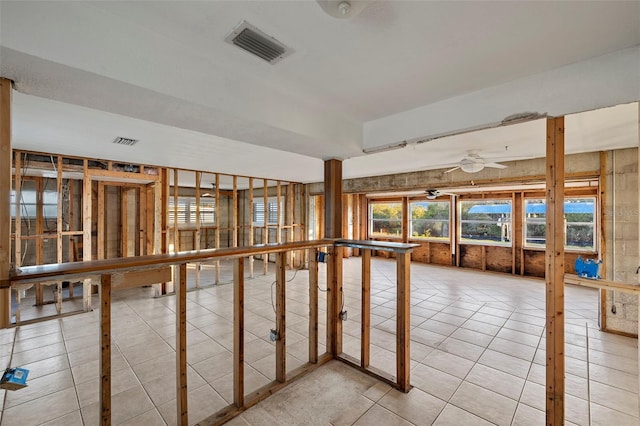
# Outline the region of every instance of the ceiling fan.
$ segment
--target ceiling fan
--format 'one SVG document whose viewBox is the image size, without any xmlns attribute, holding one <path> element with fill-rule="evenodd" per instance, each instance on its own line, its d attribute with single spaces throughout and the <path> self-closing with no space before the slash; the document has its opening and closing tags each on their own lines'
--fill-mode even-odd
<svg viewBox="0 0 640 426">
<path fill-rule="evenodd" d="M 215 183 L 213 183 L 211 184 L 212 188 L 212 192 L 206 192 L 200 195 L 202 197 L 215 197 L 215 187 L 216 187 Z"/>
<path fill-rule="evenodd" d="M 457 194 L 450 193 L 435 189 L 429 189 L 425 190 L 425 195 L 427 199 L 431 200 L 435 199 L 440 196 L 445 195 L 455 196 Z"/>
<path fill-rule="evenodd" d="M 493 168 L 503 169 L 507 167 L 505 165 L 493 162 L 486 162 L 484 158 L 479 155 L 479 150 L 469 150 L 466 156 L 460 161 L 458 166 L 446 171 L 448 173 L 458 169 L 468 173 L 474 173 L 478 172 L 482 170 L 486 167 Z"/>
</svg>

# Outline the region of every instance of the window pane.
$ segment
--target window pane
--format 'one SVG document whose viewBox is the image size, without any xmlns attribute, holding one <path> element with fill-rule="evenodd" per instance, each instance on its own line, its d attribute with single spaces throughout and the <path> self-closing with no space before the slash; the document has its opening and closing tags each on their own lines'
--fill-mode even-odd
<svg viewBox="0 0 640 426">
<path fill-rule="evenodd" d="M 461 225 L 460 242 L 465 243 L 475 243 L 489 245 L 511 245 L 511 200 L 471 200 L 469 201 L 461 201 L 460 205 L 461 213 Z"/>
<path fill-rule="evenodd" d="M 402 235 L 402 203 L 371 203 L 369 212 L 370 224 L 370 234 L 376 236 L 383 236 L 400 238 Z"/>
<path fill-rule="evenodd" d="M 412 202 L 409 204 L 410 210 L 410 236 L 413 238 L 420 238 L 449 241 L 449 218 L 450 202 L 435 202 L 421 201 L 419 202 Z"/>
</svg>

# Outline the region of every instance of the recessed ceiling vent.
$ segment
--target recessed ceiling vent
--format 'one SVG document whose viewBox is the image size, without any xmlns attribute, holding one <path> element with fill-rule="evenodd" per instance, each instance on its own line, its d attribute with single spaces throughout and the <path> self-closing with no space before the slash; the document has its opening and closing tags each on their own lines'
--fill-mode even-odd
<svg viewBox="0 0 640 426">
<path fill-rule="evenodd" d="M 118 137 L 114 139 L 113 143 L 116 144 L 128 146 L 132 146 L 139 142 L 139 140 L 128 138 L 120 137 Z"/>
<path fill-rule="evenodd" d="M 276 63 L 293 53 L 293 49 L 289 48 L 273 37 L 265 33 L 256 27 L 243 20 L 232 31 L 225 39 L 225 41 L 238 47 L 272 64 Z"/>
</svg>

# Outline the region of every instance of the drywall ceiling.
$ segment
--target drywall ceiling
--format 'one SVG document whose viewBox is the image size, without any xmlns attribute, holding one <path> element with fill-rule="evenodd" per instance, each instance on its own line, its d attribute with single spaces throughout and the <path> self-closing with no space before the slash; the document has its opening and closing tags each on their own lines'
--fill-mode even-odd
<svg viewBox="0 0 640 426">
<path fill-rule="evenodd" d="M 364 156 L 363 150 L 494 124 L 509 114 L 530 111 L 555 114 L 586 110 L 640 100 L 640 2 L 428 2 L 372 1 L 352 19 L 334 19 L 314 1 L 283 1 L 17 2 L 0 2 L 0 74 L 13 80 L 20 95 L 15 97 L 15 147 L 306 182 L 322 179 L 322 158 L 345 158 L 345 176 L 388 173 L 399 168 L 394 158 L 401 152 Z M 295 53 L 273 66 L 223 41 L 226 35 L 244 19 L 293 48 Z M 426 150 L 434 160 L 418 161 L 416 154 L 407 159 L 413 167 L 431 168 L 458 160 L 468 148 L 498 149 L 489 141 L 438 139 L 415 146 L 415 150 Z M 115 136 L 140 138 L 140 144 L 124 152 L 109 145 Z M 509 151 L 522 154 L 530 137 L 510 135 Z M 545 140 L 535 137 L 538 150 Z"/>
</svg>

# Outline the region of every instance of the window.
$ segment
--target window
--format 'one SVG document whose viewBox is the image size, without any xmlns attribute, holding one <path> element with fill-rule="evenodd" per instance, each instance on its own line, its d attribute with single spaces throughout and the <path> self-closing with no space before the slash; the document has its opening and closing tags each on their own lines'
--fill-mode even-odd
<svg viewBox="0 0 640 426">
<path fill-rule="evenodd" d="M 564 204 L 565 249 L 572 250 L 595 251 L 595 224 L 595 197 L 588 197 L 584 198 L 566 198 Z M 546 200 L 540 199 L 526 199 L 525 204 L 525 247 L 536 248 L 544 248 L 546 244 Z"/>
<path fill-rule="evenodd" d="M 450 203 L 445 201 L 415 201 L 409 203 L 410 213 L 410 228 L 409 234 L 411 238 L 420 238 L 438 241 L 448 241 L 450 237 L 449 231 L 450 209 Z"/>
<path fill-rule="evenodd" d="M 36 185 L 35 181 L 29 180 L 24 180 L 21 187 L 20 213 L 22 219 L 36 219 L 37 213 L 37 198 Z M 48 180 L 46 178 L 42 194 L 42 211 L 44 219 L 57 219 L 58 195 L 55 185 L 48 185 Z M 12 190 L 10 195 L 11 203 L 11 217 L 15 218 L 16 195 L 16 191 Z"/>
<path fill-rule="evenodd" d="M 253 204 L 253 222 L 254 226 L 264 226 L 264 218 L 265 214 L 264 203 L 263 201 L 255 201 Z M 267 219 L 269 224 L 278 224 L 278 210 L 277 197 L 273 197 L 268 199 L 268 215 Z M 281 201 L 280 206 L 280 219 L 279 223 L 282 224 L 283 222 L 283 204 Z"/>
<path fill-rule="evenodd" d="M 402 203 L 398 202 L 371 202 L 369 205 L 369 235 L 375 237 L 385 237 L 402 238 Z"/>
<path fill-rule="evenodd" d="M 460 202 L 460 242 L 463 243 L 511 246 L 511 200 L 470 200 Z"/>
<path fill-rule="evenodd" d="M 196 225 L 196 220 L 197 206 L 195 197 L 178 197 L 178 205 L 176 210 L 174 203 L 174 197 L 169 197 L 169 219 L 171 224 L 175 223 L 176 214 L 177 216 L 177 224 L 187 224 Z M 215 224 L 215 199 L 207 197 L 200 197 L 200 225 L 210 225 Z"/>
</svg>

